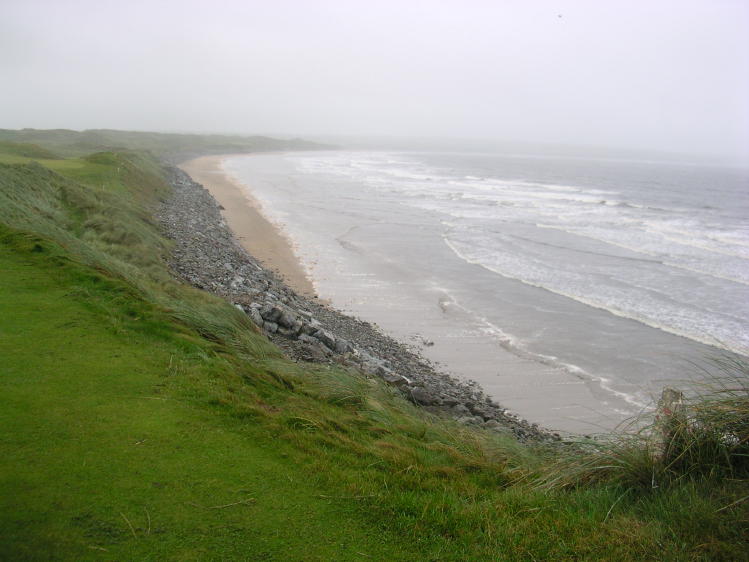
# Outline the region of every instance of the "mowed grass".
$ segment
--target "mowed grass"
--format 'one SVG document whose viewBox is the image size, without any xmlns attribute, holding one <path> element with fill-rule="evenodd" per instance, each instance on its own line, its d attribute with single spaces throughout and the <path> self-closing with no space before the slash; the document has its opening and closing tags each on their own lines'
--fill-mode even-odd
<svg viewBox="0 0 749 562">
<path fill-rule="evenodd" d="M 173 281 L 163 261 L 169 247 L 150 218 L 153 207 L 168 191 L 155 162 L 142 154 L 106 152 L 79 159 L 86 173 L 32 164 L 0 165 L 0 221 L 13 226 L 0 228 L 0 559 L 66 559 L 481 560 L 584 559 L 617 560 L 743 559 L 747 551 L 747 487 L 742 475 L 678 474 L 651 485 L 652 454 L 640 447 L 612 461 L 593 454 L 593 444 L 549 449 L 519 445 L 510 439 L 432 418 L 379 382 L 334 366 L 299 365 L 286 360 L 232 305 Z M 111 189 L 100 189 L 101 177 L 116 177 Z"/>
<path fill-rule="evenodd" d="M 35 162 L 66 177 L 76 181 L 94 190 L 122 193 L 138 182 L 142 189 L 153 188 L 153 176 L 158 173 L 158 166 L 152 161 L 140 154 L 132 152 L 128 153 L 103 152 L 76 158 L 49 158 L 51 154 L 33 145 L 28 145 L 39 150 L 24 149 L 23 143 L 0 142 L 0 164 L 27 164 Z"/>
</svg>

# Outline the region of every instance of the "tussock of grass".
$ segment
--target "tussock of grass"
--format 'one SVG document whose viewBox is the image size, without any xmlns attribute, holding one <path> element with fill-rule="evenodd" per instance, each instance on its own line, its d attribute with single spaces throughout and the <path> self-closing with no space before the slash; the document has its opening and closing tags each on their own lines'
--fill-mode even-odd
<svg viewBox="0 0 749 562">
<path fill-rule="evenodd" d="M 749 365 L 734 357 L 722 357 L 713 360 L 701 368 L 702 380 L 689 386 L 691 394 L 685 397 L 670 411 L 661 410 L 650 415 L 649 420 L 643 416 L 633 421 L 629 429 L 603 439 L 578 443 L 571 455 L 563 455 L 546 469 L 537 484 L 546 488 L 560 488 L 594 484 L 615 484 L 629 489 L 650 490 L 672 486 L 683 481 L 724 481 L 749 482 Z"/>
<path fill-rule="evenodd" d="M 734 357 L 721 357 L 713 360 L 708 367 L 701 368 L 705 377 L 698 385 L 693 387 L 696 392 L 685 400 L 682 409 L 659 421 L 665 434 L 662 457 L 664 471 L 677 477 L 695 475 L 736 479 L 749 479 L 749 364 Z"/>
</svg>

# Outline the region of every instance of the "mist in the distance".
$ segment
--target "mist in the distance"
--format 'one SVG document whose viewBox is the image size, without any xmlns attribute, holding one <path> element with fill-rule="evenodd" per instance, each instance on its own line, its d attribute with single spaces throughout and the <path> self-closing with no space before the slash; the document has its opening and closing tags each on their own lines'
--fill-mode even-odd
<svg viewBox="0 0 749 562">
<path fill-rule="evenodd" d="M 569 144 L 696 153 L 746 162 L 749 138 L 749 2 L 727 0 L 636 2 L 565 1 L 431 2 L 286 1 L 142 2 L 7 0 L 0 8 L 0 128 L 111 128 L 141 130 L 286 134 L 307 136 L 346 135 L 493 140 L 508 142 Z"/>
</svg>

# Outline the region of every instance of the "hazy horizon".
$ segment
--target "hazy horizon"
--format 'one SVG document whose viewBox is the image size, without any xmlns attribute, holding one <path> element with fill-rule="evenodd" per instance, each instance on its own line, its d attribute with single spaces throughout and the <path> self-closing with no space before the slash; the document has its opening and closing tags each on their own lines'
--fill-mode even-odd
<svg viewBox="0 0 749 562">
<path fill-rule="evenodd" d="M 0 69 L 2 77 L 0 128 L 111 129 L 294 136 L 317 138 L 463 139 L 477 142 L 577 146 L 708 155 L 747 164 L 749 147 L 749 3 L 738 1 L 591 2 L 587 1 L 377 3 L 332 1 L 263 3 L 234 1 L 149 3 L 10 1 L 0 9 Z"/>
</svg>

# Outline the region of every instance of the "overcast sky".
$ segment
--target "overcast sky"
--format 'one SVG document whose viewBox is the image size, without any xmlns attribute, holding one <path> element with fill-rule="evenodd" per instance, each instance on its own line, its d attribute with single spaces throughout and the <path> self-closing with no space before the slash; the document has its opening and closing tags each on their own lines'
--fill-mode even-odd
<svg viewBox="0 0 749 562">
<path fill-rule="evenodd" d="M 293 134 L 298 135 L 341 134 L 498 139 L 508 141 L 567 143 L 712 153 L 736 158 L 749 152 L 749 0 L 557 0 L 433 1 L 283 0 L 148 1 L 0 0 L 0 128 L 83 128 Z"/>
</svg>

